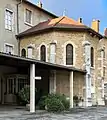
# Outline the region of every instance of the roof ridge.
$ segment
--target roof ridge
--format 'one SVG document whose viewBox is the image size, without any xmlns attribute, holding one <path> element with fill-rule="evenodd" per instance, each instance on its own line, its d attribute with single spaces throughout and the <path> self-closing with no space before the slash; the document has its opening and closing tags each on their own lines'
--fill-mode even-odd
<svg viewBox="0 0 107 120">
<path fill-rule="evenodd" d="M 54 24 L 52 25 L 55 26 L 66 17 L 64 16 L 62 17 L 61 18 L 61 19 Z M 56 19 L 57 19 L 57 18 L 56 17 Z"/>
</svg>

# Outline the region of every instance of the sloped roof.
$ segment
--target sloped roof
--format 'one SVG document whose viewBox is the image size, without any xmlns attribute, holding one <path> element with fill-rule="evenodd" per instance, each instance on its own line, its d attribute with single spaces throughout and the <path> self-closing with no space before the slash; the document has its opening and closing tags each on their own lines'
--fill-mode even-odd
<svg viewBox="0 0 107 120">
<path fill-rule="evenodd" d="M 35 7 L 41 11 L 42 11 L 51 16 L 55 18 L 57 17 L 59 17 L 54 14 L 44 9 L 39 7 L 35 4 L 31 2 L 28 0 L 23 0 L 23 2 L 24 2 L 31 5 Z"/>
<path fill-rule="evenodd" d="M 64 30 L 62 29 L 66 30 L 64 29 L 68 30 L 79 31 L 87 31 L 97 35 L 97 36 L 102 38 L 103 36 L 97 32 L 83 24 L 76 21 L 72 19 L 67 17 L 68 16 L 63 16 L 58 18 L 47 20 L 49 21 L 42 22 L 31 28 L 23 32 L 18 35 L 19 39 L 21 37 L 27 36 L 38 33 L 43 32 L 49 30 L 50 32 L 50 29 L 58 29 L 62 30 L 60 29 Z"/>
</svg>

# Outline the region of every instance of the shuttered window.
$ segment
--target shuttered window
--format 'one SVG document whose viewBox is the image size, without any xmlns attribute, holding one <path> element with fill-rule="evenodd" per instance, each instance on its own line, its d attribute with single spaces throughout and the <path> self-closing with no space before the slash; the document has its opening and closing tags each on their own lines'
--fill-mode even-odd
<svg viewBox="0 0 107 120">
<path fill-rule="evenodd" d="M 70 44 L 69 43 L 66 47 L 66 65 L 73 65 L 73 46 Z"/>
<path fill-rule="evenodd" d="M 45 45 L 42 45 L 40 50 L 41 60 L 42 61 L 46 61 L 46 49 Z"/>
</svg>

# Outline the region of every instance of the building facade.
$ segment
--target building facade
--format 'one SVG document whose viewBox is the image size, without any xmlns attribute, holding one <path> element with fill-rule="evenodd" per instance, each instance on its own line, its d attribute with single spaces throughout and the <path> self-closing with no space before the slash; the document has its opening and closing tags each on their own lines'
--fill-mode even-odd
<svg viewBox="0 0 107 120">
<path fill-rule="evenodd" d="M 16 40 L 16 35 L 37 24 L 42 21 L 48 20 L 49 19 L 56 18 L 57 16 L 47 11 L 42 8 L 42 4 L 40 3 L 37 5 L 34 4 L 27 0 L 2 0 L 4 1 L 0 1 L 0 40 L 0 52 L 1 52 L 12 55 L 18 55 L 20 47 L 19 46 L 19 42 L 17 38 Z M 7 65 L 2 63 L 1 65 L 0 63 L 0 102 L 1 104 L 8 103 L 14 103 L 15 98 L 14 94 L 19 91 L 20 88 L 20 84 L 19 87 L 18 88 L 18 84 L 27 83 L 27 81 L 24 81 L 27 79 L 28 75 L 28 73 L 27 72 L 25 76 L 25 73 L 21 72 L 21 74 L 18 70 L 18 66 L 17 68 L 13 66 L 7 66 Z M 15 82 L 17 85 L 16 90 L 14 89 L 15 87 Z M 18 79 L 14 81 L 17 77 L 21 79 L 19 81 Z"/>
<path fill-rule="evenodd" d="M 39 3 L 38 5 L 36 5 L 26 0 L 4 0 L 0 2 L 0 19 L 1 17 L 0 24 L 0 51 L 3 52 L 14 54 L 18 54 L 18 50 L 19 48 L 18 43 L 19 45 L 18 41 L 15 36 L 16 35 L 23 31 L 24 31 L 29 28 L 30 28 L 35 25 L 42 21 L 57 17 L 55 15 L 47 11 L 42 8 L 42 3 L 40 7 Z"/>
<path fill-rule="evenodd" d="M 28 31 L 23 32 L 18 36 L 20 40 L 20 53 L 23 57 L 23 51 L 21 50 L 24 50 L 26 54 L 24 54 L 25 56 L 36 59 L 41 60 L 46 62 L 50 62 L 56 64 L 63 65 L 69 67 L 73 67 L 87 71 L 86 77 L 81 79 L 81 78 L 79 74 L 77 74 L 73 84 L 74 85 L 73 92 L 75 93 L 73 94 L 83 98 L 85 102 L 84 104 L 87 106 L 98 105 L 104 105 L 104 97 L 105 95 L 104 84 L 106 80 L 106 75 L 105 71 L 106 67 L 105 62 L 105 53 L 106 45 L 104 45 L 105 41 L 103 37 L 99 32 L 99 22 L 98 20 L 94 21 L 92 21 L 92 28 L 89 28 L 79 21 L 75 21 L 65 16 L 61 17 L 48 21 L 38 24 L 35 28 L 26 30 Z M 62 87 L 55 87 L 57 88 L 57 92 L 62 89 L 64 94 L 69 95 L 65 93 L 67 92 L 63 89 L 69 86 L 69 84 L 66 77 L 65 83 L 64 84 L 60 82 L 60 84 L 63 84 Z M 57 82 L 55 86 L 60 85 Z M 56 74 L 59 75 L 59 73 Z M 65 79 L 63 75 L 63 78 Z M 58 82 L 58 77 L 57 80 Z"/>
<path fill-rule="evenodd" d="M 40 6 L 37 6 L 30 2 L 26 0 L 21 1 L 19 0 L 3 0 L 0 5 L 0 14 L 2 18 L 0 22 L 1 28 L 0 26 L 1 31 L 0 36 L 0 51 L 6 53 L 19 55 L 23 58 L 17 58 L 20 61 L 25 58 L 27 59 L 23 61 L 27 64 L 25 61 L 33 62 L 29 60 L 38 60 L 40 61 L 39 65 L 31 66 L 32 75 L 34 76 L 35 69 L 33 72 L 34 66 L 38 67 L 37 68 L 36 75 L 42 76 L 42 81 L 36 81 L 36 86 L 50 93 L 58 93 L 65 94 L 70 100 L 70 106 L 73 107 L 73 96 L 77 96 L 80 100 L 80 106 L 105 105 L 105 100 L 107 96 L 107 83 L 106 76 L 107 78 L 106 59 L 107 55 L 106 54 L 107 38 L 102 36 L 99 32 L 99 21 L 97 20 L 92 21 L 92 28 L 89 27 L 83 24 L 81 18 L 77 21 L 74 20 L 65 16 L 60 17 L 58 18 L 53 14 L 43 9 L 41 3 L 37 4 Z M 0 87 L 4 86 L 0 91 L 0 99 L 1 103 L 10 103 L 14 102 L 12 97 L 14 97 L 16 91 L 17 93 L 19 88 L 22 84 L 20 83 L 24 80 L 23 85 L 27 84 L 29 78 L 27 78 L 29 73 L 28 65 L 25 66 L 20 62 L 19 66 L 15 65 L 15 68 L 11 63 L 11 67 L 3 64 L 0 65 Z M 48 62 L 51 67 L 52 64 L 53 68 L 51 69 L 46 67 L 45 64 L 47 64 Z M 5 58 L 5 64 L 10 65 L 11 61 L 7 62 Z M 16 58 L 15 59 L 13 64 L 17 64 Z M 34 82 L 34 79 L 30 76 L 32 80 L 29 80 Z M 54 69 L 54 65 L 59 66 Z M 2 64 L 3 62 L 2 57 L 1 62 Z M 62 65 L 64 69 L 62 71 Z M 42 63 L 45 67 L 40 64 Z"/>
</svg>

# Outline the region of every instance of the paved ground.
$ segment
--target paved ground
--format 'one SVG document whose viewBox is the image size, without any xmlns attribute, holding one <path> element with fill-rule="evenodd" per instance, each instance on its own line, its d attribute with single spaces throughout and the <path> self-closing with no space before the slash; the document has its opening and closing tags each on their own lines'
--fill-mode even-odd
<svg viewBox="0 0 107 120">
<path fill-rule="evenodd" d="M 0 120 L 107 120 L 107 107 L 101 107 L 86 109 L 81 109 L 73 110 L 69 113 L 57 114 L 52 114 L 45 112 L 35 111 L 37 112 L 33 114 L 29 113 L 30 112 L 23 109 L 6 107 L 1 108 L 3 107 L 0 107 Z"/>
</svg>

